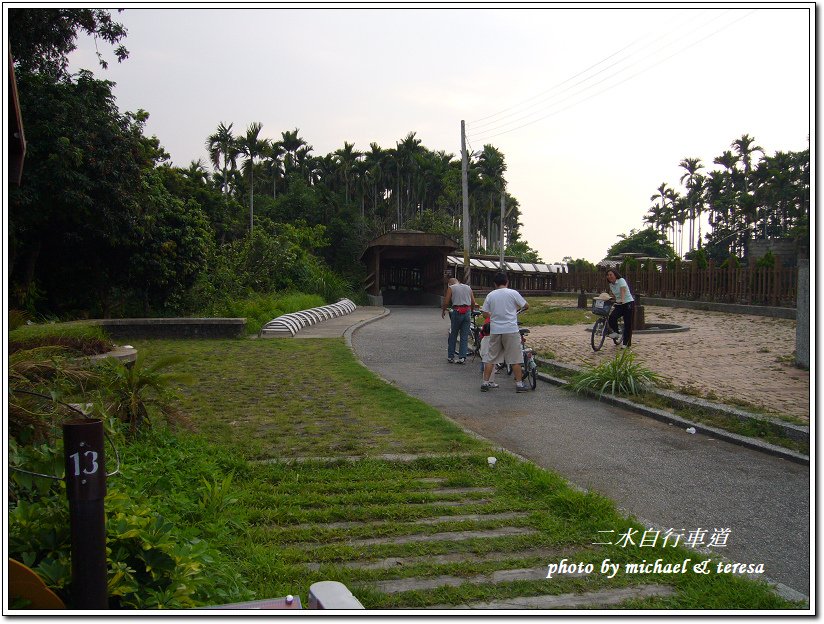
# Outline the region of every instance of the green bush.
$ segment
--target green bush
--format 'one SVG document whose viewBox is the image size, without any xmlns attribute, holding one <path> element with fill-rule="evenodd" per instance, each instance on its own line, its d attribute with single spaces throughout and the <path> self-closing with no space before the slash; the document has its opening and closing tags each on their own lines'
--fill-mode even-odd
<svg viewBox="0 0 824 624">
<path fill-rule="evenodd" d="M 155 414 L 159 412 L 168 423 L 178 425 L 187 423 L 185 416 L 174 406 L 175 384 L 192 382 L 191 374 L 165 371 L 170 367 L 183 361 L 181 356 L 165 356 L 147 363 L 144 352 L 140 352 L 134 362 L 127 364 L 113 358 L 108 358 L 98 365 L 102 379 L 103 388 L 101 394 L 101 414 L 114 418 L 128 425 L 128 431 L 132 436 L 140 430 L 153 424 Z"/>
<path fill-rule="evenodd" d="M 322 296 L 317 294 L 307 294 L 295 292 L 275 295 L 252 294 L 244 298 L 224 300 L 209 307 L 205 312 L 205 316 L 246 318 L 246 330 L 248 334 L 257 334 L 264 324 L 283 314 L 323 306 L 326 302 Z"/>
<path fill-rule="evenodd" d="M 230 561 L 202 538 L 204 532 L 218 535 L 231 522 L 232 502 L 227 493 L 232 477 L 222 476 L 233 463 L 200 439 L 191 438 L 181 441 L 166 431 L 157 431 L 123 448 L 121 455 L 126 458 L 120 475 L 109 477 L 105 503 L 109 608 L 148 609 L 179 609 L 249 600 L 254 597 Z M 10 506 L 8 520 L 9 556 L 31 567 L 68 605 L 72 607 L 70 523 L 64 481 L 39 478 L 13 470 L 10 474 Z M 23 448 L 10 441 L 9 466 L 60 476 L 63 468 L 62 441 L 49 446 Z M 198 515 L 203 533 L 188 527 L 190 522 L 181 520 L 180 509 Z M 169 477 L 175 479 L 175 487 L 169 487 Z M 194 472 L 209 475 L 195 478 Z"/>
<path fill-rule="evenodd" d="M 80 355 L 92 355 L 106 352 L 112 349 L 112 342 L 102 327 L 95 325 L 80 323 L 49 323 L 45 324 L 23 325 L 9 331 L 9 353 L 13 353 L 19 350 L 32 349 L 43 346 L 63 346 Z"/>
<path fill-rule="evenodd" d="M 768 251 L 765 255 L 756 261 L 756 267 L 761 268 L 774 268 L 776 259 L 771 251 Z"/>
<path fill-rule="evenodd" d="M 623 349 L 613 359 L 577 374 L 571 381 L 571 387 L 574 391 L 579 393 L 586 390 L 598 392 L 599 396 L 608 391 L 612 394 L 636 395 L 645 392 L 648 387 L 657 383 L 661 380 L 660 376 L 635 362 L 635 355 L 630 349 Z"/>
</svg>

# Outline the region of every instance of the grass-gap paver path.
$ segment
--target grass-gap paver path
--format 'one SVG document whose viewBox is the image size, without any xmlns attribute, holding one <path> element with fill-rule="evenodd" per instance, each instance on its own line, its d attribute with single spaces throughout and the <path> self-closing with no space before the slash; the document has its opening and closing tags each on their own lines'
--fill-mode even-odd
<svg viewBox="0 0 824 624">
<path fill-rule="evenodd" d="M 234 549 L 238 567 L 260 598 L 293 593 L 306 600 L 305 590 L 314 582 L 334 579 L 347 585 L 368 609 L 468 608 L 489 609 L 591 609 L 629 605 L 635 608 L 787 608 L 766 586 L 727 577 L 676 576 L 663 574 L 606 576 L 599 573 L 558 574 L 546 579 L 547 564 L 565 559 L 598 565 L 606 558 L 625 563 L 641 558 L 636 551 L 594 544 L 599 530 L 644 526 L 618 512 L 613 503 L 599 495 L 570 487 L 565 480 L 470 436 L 427 405 L 397 390 L 362 367 L 340 339 L 132 341 L 155 358 L 170 352 L 184 355 L 197 383 L 184 389 L 180 404 L 210 442 L 232 449 L 243 464 L 232 484 L 233 508 L 241 519 L 226 524 L 225 547 Z M 643 554 L 675 562 L 697 554 L 670 548 Z M 308 362 L 322 369 L 322 376 L 307 379 Z M 492 469 L 486 459 L 492 454 L 499 459 Z"/>
</svg>

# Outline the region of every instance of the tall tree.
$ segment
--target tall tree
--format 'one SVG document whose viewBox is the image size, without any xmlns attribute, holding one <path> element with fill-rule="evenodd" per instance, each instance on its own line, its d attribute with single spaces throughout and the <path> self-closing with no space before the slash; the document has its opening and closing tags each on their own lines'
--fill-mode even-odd
<svg viewBox="0 0 824 624">
<path fill-rule="evenodd" d="M 206 143 L 206 147 L 212 164 L 216 170 L 220 169 L 222 173 L 221 182 L 221 188 L 224 194 L 228 196 L 229 188 L 227 171 L 236 167 L 238 157 L 240 153 L 236 140 L 232 133 L 232 122 L 227 126 L 221 121 L 216 132 L 208 137 Z"/>
<path fill-rule="evenodd" d="M 339 149 L 334 152 L 339 169 L 344 179 L 345 189 L 345 204 L 349 205 L 349 188 L 350 178 L 354 170 L 355 164 L 362 155 L 362 154 L 354 149 L 354 144 L 345 141 L 343 148 Z"/>
<path fill-rule="evenodd" d="M 696 204 L 699 202 L 700 192 L 698 177 L 699 177 L 698 170 L 703 167 L 699 158 L 685 158 L 678 165 L 686 171 L 679 180 L 687 187 L 687 203 L 689 207 L 689 219 L 690 223 L 689 232 L 689 251 L 694 250 L 694 226 L 696 218 Z"/>
<path fill-rule="evenodd" d="M 47 74 L 55 78 L 65 78 L 67 74 L 68 56 L 76 47 L 77 32 L 83 32 L 94 38 L 95 42 L 101 39 L 115 47 L 114 53 L 119 63 L 128 57 L 128 50 L 119 42 L 126 37 L 127 32 L 123 25 L 113 20 L 109 10 L 84 8 L 9 8 L 8 13 L 8 29 L 11 52 L 18 72 L 31 72 Z M 100 66 L 105 69 L 109 65 L 98 50 L 97 56 Z"/>
<path fill-rule="evenodd" d="M 489 201 L 486 217 L 487 222 L 485 247 L 488 253 L 492 252 L 493 247 L 492 236 L 492 228 L 493 214 L 500 214 L 495 209 L 495 200 L 500 201 L 501 195 L 505 192 L 504 187 L 505 183 L 503 175 L 506 170 L 504 154 L 490 144 L 485 144 L 478 158 L 478 167 L 481 186 Z"/>
<path fill-rule="evenodd" d="M 240 153 L 247 158 L 244 164 L 249 180 L 250 232 L 253 232 L 254 212 L 254 171 L 255 159 L 261 156 L 268 148 L 268 141 L 259 137 L 263 125 L 257 122 L 254 122 L 249 125 L 245 134 L 237 139 L 237 146 Z"/>
</svg>

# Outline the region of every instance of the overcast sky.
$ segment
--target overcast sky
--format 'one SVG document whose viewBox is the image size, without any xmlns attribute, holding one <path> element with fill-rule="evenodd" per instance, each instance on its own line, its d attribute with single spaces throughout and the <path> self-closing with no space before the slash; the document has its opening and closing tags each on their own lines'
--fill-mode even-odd
<svg viewBox="0 0 824 624">
<path fill-rule="evenodd" d="M 679 162 L 686 157 L 699 157 L 707 169 L 717 168 L 711 161 L 745 133 L 767 152 L 805 150 L 811 132 L 813 3 L 731 4 L 654 6 L 648 5 L 549 5 L 543 8 L 401 8 L 326 8 L 306 4 L 287 9 L 254 5 L 250 8 L 130 8 L 115 17 L 128 28 L 129 59 L 118 65 L 105 43 L 98 48 L 111 61 L 108 70 L 99 69 L 91 40 L 81 40 L 72 65 L 92 69 L 98 77 L 116 82 L 115 94 L 121 111 L 148 110 L 147 134 L 155 134 L 179 167 L 206 156 L 205 141 L 221 122 L 232 123 L 237 136 L 252 122 L 262 122 L 264 138 L 279 139 L 283 131 L 298 128 L 317 156 L 336 150 L 348 141 L 364 152 L 372 141 L 387 149 L 413 130 L 426 148 L 460 155 L 460 120 L 466 120 L 469 149 L 479 150 L 489 142 L 506 155 L 508 189 L 522 204 L 522 236 L 549 263 L 567 256 L 598 262 L 621 233 L 641 228 L 652 196 L 663 181 L 681 191 Z"/>
</svg>

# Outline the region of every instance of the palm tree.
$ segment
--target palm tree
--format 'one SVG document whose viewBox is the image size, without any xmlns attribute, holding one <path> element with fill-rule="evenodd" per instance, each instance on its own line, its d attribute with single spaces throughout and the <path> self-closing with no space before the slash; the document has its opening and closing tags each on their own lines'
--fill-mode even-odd
<svg viewBox="0 0 824 624">
<path fill-rule="evenodd" d="M 278 175 L 281 173 L 281 157 L 285 152 L 282 143 L 278 141 L 271 141 L 268 152 L 266 155 L 272 177 L 273 200 L 277 198 L 276 191 L 276 183 Z"/>
<path fill-rule="evenodd" d="M 399 221 L 398 226 L 400 228 L 404 212 L 409 212 L 411 198 L 412 180 L 414 174 L 416 170 L 416 156 L 422 151 L 421 144 L 421 140 L 416 137 L 416 132 L 409 132 L 404 139 L 396 143 L 396 167 L 398 175 L 398 191 Z M 405 189 L 406 199 L 404 210 L 401 209 L 400 201 L 401 197 L 400 191 L 400 187 L 402 172 L 406 174 L 406 185 Z"/>
<path fill-rule="evenodd" d="M 250 212 L 250 234 L 253 230 L 254 206 L 254 159 L 262 155 L 268 148 L 268 141 L 260 139 L 259 135 L 262 129 L 262 124 L 253 121 L 248 127 L 245 135 L 238 138 L 237 145 L 240 153 L 247 157 L 244 166 L 247 170 L 249 178 Z"/>
<path fill-rule="evenodd" d="M 213 165 L 216 170 L 220 169 L 222 173 L 221 180 L 221 185 L 224 195 L 228 195 L 228 180 L 227 169 L 236 167 L 236 160 L 239 155 L 235 139 L 231 131 L 233 124 L 226 125 L 221 121 L 216 132 L 208 137 L 206 143 L 206 147 Z"/>
<path fill-rule="evenodd" d="M 487 224 L 486 245 L 487 251 L 491 251 L 492 221 L 492 215 L 494 211 L 494 199 L 503 193 L 505 182 L 503 177 L 506 167 L 504 155 L 492 145 L 488 144 L 483 147 L 478 159 L 478 166 L 482 186 L 489 198 L 489 208 L 487 212 Z"/>
<path fill-rule="evenodd" d="M 752 170 L 752 154 L 757 151 L 763 153 L 763 148 L 752 143 L 756 140 L 745 133 L 742 137 L 733 141 L 731 145 L 736 151 L 743 166 L 742 196 L 739 207 L 746 225 L 745 241 L 749 239 L 749 227 L 756 219 L 755 213 L 753 215 L 754 203 L 753 199 L 750 193 L 750 178 Z"/>
<path fill-rule="evenodd" d="M 687 201 L 689 208 L 690 229 L 689 230 L 689 251 L 694 250 L 694 226 L 696 215 L 696 211 L 695 207 L 696 201 L 697 170 L 703 167 L 699 158 L 685 158 L 678 164 L 687 172 L 680 177 L 680 180 L 683 184 L 686 178 L 686 186 L 688 190 L 687 197 Z"/>
<path fill-rule="evenodd" d="M 294 131 L 286 131 L 281 133 L 282 140 L 280 142 L 284 151 L 284 172 L 286 176 L 297 169 L 297 152 L 303 147 L 307 145 L 306 141 L 299 137 L 299 129 L 296 127 Z"/>
<path fill-rule="evenodd" d="M 345 204 L 349 204 L 349 181 L 355 164 L 363 154 L 354 150 L 354 144 L 345 141 L 343 149 L 339 149 L 334 152 L 338 166 L 344 178 L 345 190 Z"/>
<path fill-rule="evenodd" d="M 198 160 L 192 160 L 188 168 L 183 170 L 183 174 L 188 178 L 194 182 L 202 184 L 206 184 L 209 178 L 209 174 L 201 158 L 196 159 Z"/>
<path fill-rule="evenodd" d="M 378 188 L 382 188 L 381 193 L 382 200 L 385 196 L 385 187 L 384 183 L 386 174 L 385 169 L 387 162 L 387 154 L 377 143 L 373 142 L 370 145 L 370 151 L 365 154 L 363 163 L 365 170 L 364 180 L 371 184 L 372 206 L 372 215 L 375 216 L 377 212 Z"/>
</svg>

